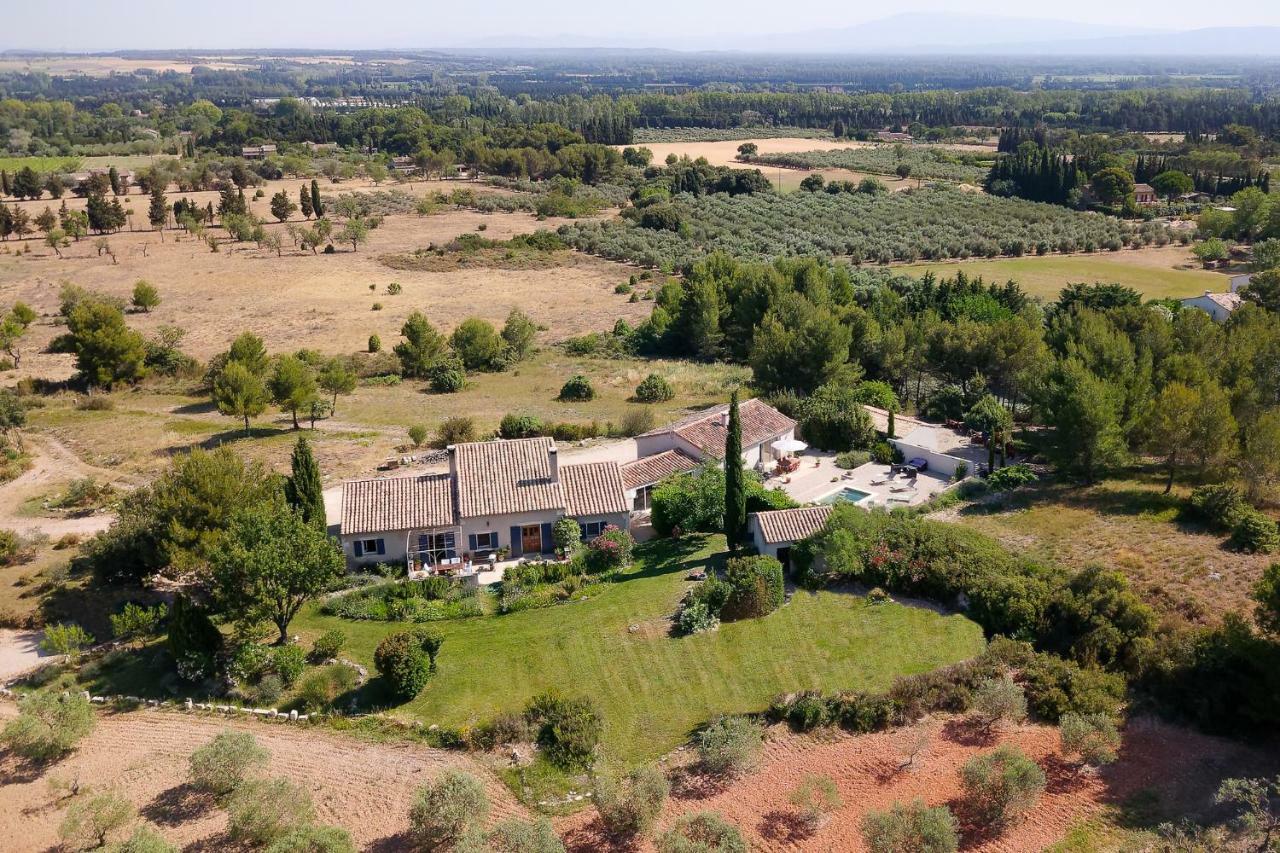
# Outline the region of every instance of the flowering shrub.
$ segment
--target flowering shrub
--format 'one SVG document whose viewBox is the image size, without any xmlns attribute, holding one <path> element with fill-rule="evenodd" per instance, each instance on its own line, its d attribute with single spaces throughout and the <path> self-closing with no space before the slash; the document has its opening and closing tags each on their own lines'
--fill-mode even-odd
<svg viewBox="0 0 1280 853">
<path fill-rule="evenodd" d="M 630 533 L 610 524 L 601 534 L 587 544 L 587 566 L 589 571 L 594 574 L 626 568 L 632 564 L 634 541 Z"/>
</svg>

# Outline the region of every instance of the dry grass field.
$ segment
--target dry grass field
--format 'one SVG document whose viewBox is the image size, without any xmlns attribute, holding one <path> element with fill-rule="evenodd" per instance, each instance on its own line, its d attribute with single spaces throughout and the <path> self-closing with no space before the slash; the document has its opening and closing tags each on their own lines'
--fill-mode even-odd
<svg viewBox="0 0 1280 853">
<path fill-rule="evenodd" d="M 711 165 L 741 168 L 757 168 L 777 186 L 780 180 L 784 192 L 795 190 L 810 171 L 806 170 L 745 163 L 736 160 L 738 147 L 748 142 L 757 144 L 760 154 L 805 152 L 819 149 L 828 150 L 865 147 L 871 143 L 846 140 L 820 140 L 784 137 L 733 141 L 650 143 L 642 145 L 654 153 L 653 163 L 661 164 L 669 154 L 693 158 L 705 157 Z M 843 169 L 817 170 L 826 180 L 860 180 L 869 174 Z M 915 181 L 905 181 L 893 176 L 873 175 L 892 190 L 904 189 L 915 185 Z"/>
<path fill-rule="evenodd" d="M 1243 553 L 1226 547 L 1226 538 L 1180 517 L 1181 501 L 1189 489 L 1177 487 L 1171 495 L 1164 495 L 1160 475 L 1138 472 L 1126 479 L 1111 479 L 1091 487 L 1045 484 L 1021 489 L 991 502 L 982 501 L 965 509 L 945 511 L 940 517 L 967 525 L 994 537 L 1015 551 L 1080 569 L 1095 563 L 1128 575 L 1145 599 L 1166 612 L 1176 612 L 1197 621 L 1212 621 L 1230 611 L 1252 614 L 1251 588 L 1272 559 L 1266 555 Z"/>
<path fill-rule="evenodd" d="M 810 170 L 744 163 L 736 159 L 739 145 L 751 142 L 756 144 L 761 155 L 855 148 L 875 147 L 876 143 L 851 140 L 821 140 L 787 137 L 723 141 L 648 143 L 642 145 L 654 153 L 653 163 L 661 164 L 669 154 L 694 158 L 705 157 L 711 165 L 741 168 L 757 168 L 777 186 L 780 182 L 784 192 L 797 189 L 804 178 L 815 171 L 828 180 L 848 180 L 857 181 L 869 176 L 876 178 L 894 191 L 916 186 L 915 179 L 903 180 L 892 175 L 874 174 L 838 168 Z M 964 152 L 989 154 L 992 150 L 987 146 L 972 144 L 940 144 L 933 147 Z"/>
<path fill-rule="evenodd" d="M 1103 253 L 922 263 L 897 266 L 902 272 L 917 276 L 929 271 L 940 277 L 954 276 L 957 271 L 1000 283 L 1012 279 L 1030 294 L 1052 302 L 1067 283 L 1117 283 L 1132 287 L 1148 298 L 1178 298 L 1198 295 L 1206 291 L 1225 291 L 1229 284 L 1228 277 L 1221 273 L 1203 269 L 1186 247 L 1171 245 L 1166 247 Z"/>
</svg>

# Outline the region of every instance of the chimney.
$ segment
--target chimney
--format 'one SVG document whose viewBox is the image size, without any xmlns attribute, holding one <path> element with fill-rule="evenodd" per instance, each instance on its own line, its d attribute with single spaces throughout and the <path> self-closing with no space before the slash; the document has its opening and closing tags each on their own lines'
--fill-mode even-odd
<svg viewBox="0 0 1280 853">
<path fill-rule="evenodd" d="M 1211 295 L 1212 291 L 1210 290 L 1206 290 L 1205 289 L 1204 294 L 1205 297 L 1209 297 Z"/>
<path fill-rule="evenodd" d="M 446 451 L 448 459 L 449 473 L 452 482 L 456 482 L 456 477 L 457 473 L 456 466 L 456 446 L 452 444 L 446 446 Z"/>
<path fill-rule="evenodd" d="M 550 481 L 554 483 L 558 481 L 558 454 L 556 446 L 553 443 L 549 450 Z"/>
<path fill-rule="evenodd" d="M 726 410 L 720 414 L 720 424 L 723 428 L 727 429 L 729 422 L 729 412 L 726 408 Z"/>
</svg>

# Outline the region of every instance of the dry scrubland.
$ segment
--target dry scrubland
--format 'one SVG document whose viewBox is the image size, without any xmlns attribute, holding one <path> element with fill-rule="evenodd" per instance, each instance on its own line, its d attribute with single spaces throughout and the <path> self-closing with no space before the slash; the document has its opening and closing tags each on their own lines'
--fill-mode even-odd
<svg viewBox="0 0 1280 853">
<path fill-rule="evenodd" d="M 991 853 L 1039 850 L 1065 837 L 1069 850 L 1143 849 L 1144 835 L 1104 827 L 1104 820 L 1124 815 L 1145 825 L 1204 802 L 1224 772 L 1260 771 L 1261 758 L 1237 744 L 1140 719 L 1128 725 L 1119 763 L 1098 773 L 1080 772 L 1059 753 L 1054 729 L 1019 725 L 979 744 L 953 719 L 926 719 L 915 727 L 868 736 L 798 736 L 774 726 L 758 769 L 720 788 L 686 772 L 679 756 L 667 767 L 675 785 L 659 827 L 690 811 L 717 810 L 741 829 L 753 851 L 863 851 L 858 826 L 867 812 L 919 796 L 931 804 L 947 804 L 957 797 L 959 768 L 967 758 L 1000 742 L 1015 743 L 1045 767 L 1049 783 L 1046 793 L 1027 819 L 996 839 L 970 839 L 963 849 Z M 142 711 L 100 715 L 97 729 L 70 757 L 37 771 L 0 758 L 0 834 L 14 853 L 56 848 L 57 828 L 67 808 L 49 788 L 50 779 L 79 780 L 86 786 L 105 779 L 135 805 L 142 818 L 188 850 L 226 850 L 225 813 L 186 785 L 188 755 L 226 726 L 221 720 L 166 712 Z M 479 774 L 493 805 L 490 820 L 528 816 L 512 795 L 484 766 L 504 763 L 504 756 L 473 758 L 411 744 L 361 742 L 350 737 L 277 725 L 236 722 L 233 726 L 250 730 L 271 753 L 271 772 L 299 782 L 311 792 L 320 822 L 343 825 L 363 851 L 408 850 L 408 812 L 414 789 L 449 766 Z M 843 805 L 812 835 L 800 828 L 787 801 L 791 790 L 812 772 L 827 775 L 836 781 Z M 651 844 L 619 849 L 602 837 L 592 809 L 555 821 L 570 851 L 653 850 Z M 929 741 L 911 770 L 899 770 L 904 745 L 923 735 Z M 0 723 L 14 715 L 13 705 L 1 702 Z"/>
<path fill-rule="evenodd" d="M 1163 480 L 1158 474 L 1137 474 L 1128 479 L 1112 479 L 1088 488 L 1055 483 L 1021 489 L 993 502 L 980 502 L 959 511 L 949 510 L 941 516 L 990 534 L 1011 549 L 1079 569 L 1097 563 L 1126 574 L 1148 601 L 1162 610 L 1177 613 L 1198 621 L 1213 621 L 1229 611 L 1249 613 L 1254 608 L 1250 590 L 1274 558 L 1264 554 L 1251 554 L 1227 547 L 1225 538 L 1181 517 L 1182 502 L 1191 487 L 1178 487 L 1171 495 L 1163 495 Z"/>
</svg>

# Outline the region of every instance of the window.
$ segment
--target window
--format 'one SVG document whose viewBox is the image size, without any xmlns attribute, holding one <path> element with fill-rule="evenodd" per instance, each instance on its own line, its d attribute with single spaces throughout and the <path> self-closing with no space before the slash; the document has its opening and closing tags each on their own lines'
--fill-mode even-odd
<svg viewBox="0 0 1280 853">
<path fill-rule="evenodd" d="M 602 534 L 606 525 L 605 521 L 592 521 L 590 522 L 580 522 L 580 526 L 582 530 L 582 537 L 584 541 L 588 541 L 597 537 Z"/>
<path fill-rule="evenodd" d="M 633 510 L 638 512 L 650 509 L 650 502 L 652 486 L 645 486 L 637 490 L 633 505 Z"/>
<path fill-rule="evenodd" d="M 497 539 L 497 533 L 493 531 L 474 534 L 473 537 L 474 541 L 473 550 L 478 553 L 496 550 L 498 546 Z"/>
<path fill-rule="evenodd" d="M 357 555 L 374 555 L 384 553 L 384 549 L 382 544 L 383 540 L 379 539 L 364 539 L 357 541 L 356 545 Z"/>
<path fill-rule="evenodd" d="M 418 541 L 418 550 L 421 557 L 426 564 L 432 566 L 438 565 L 445 560 L 457 558 L 454 532 L 445 532 L 444 533 L 426 534 L 420 535 Z"/>
</svg>

